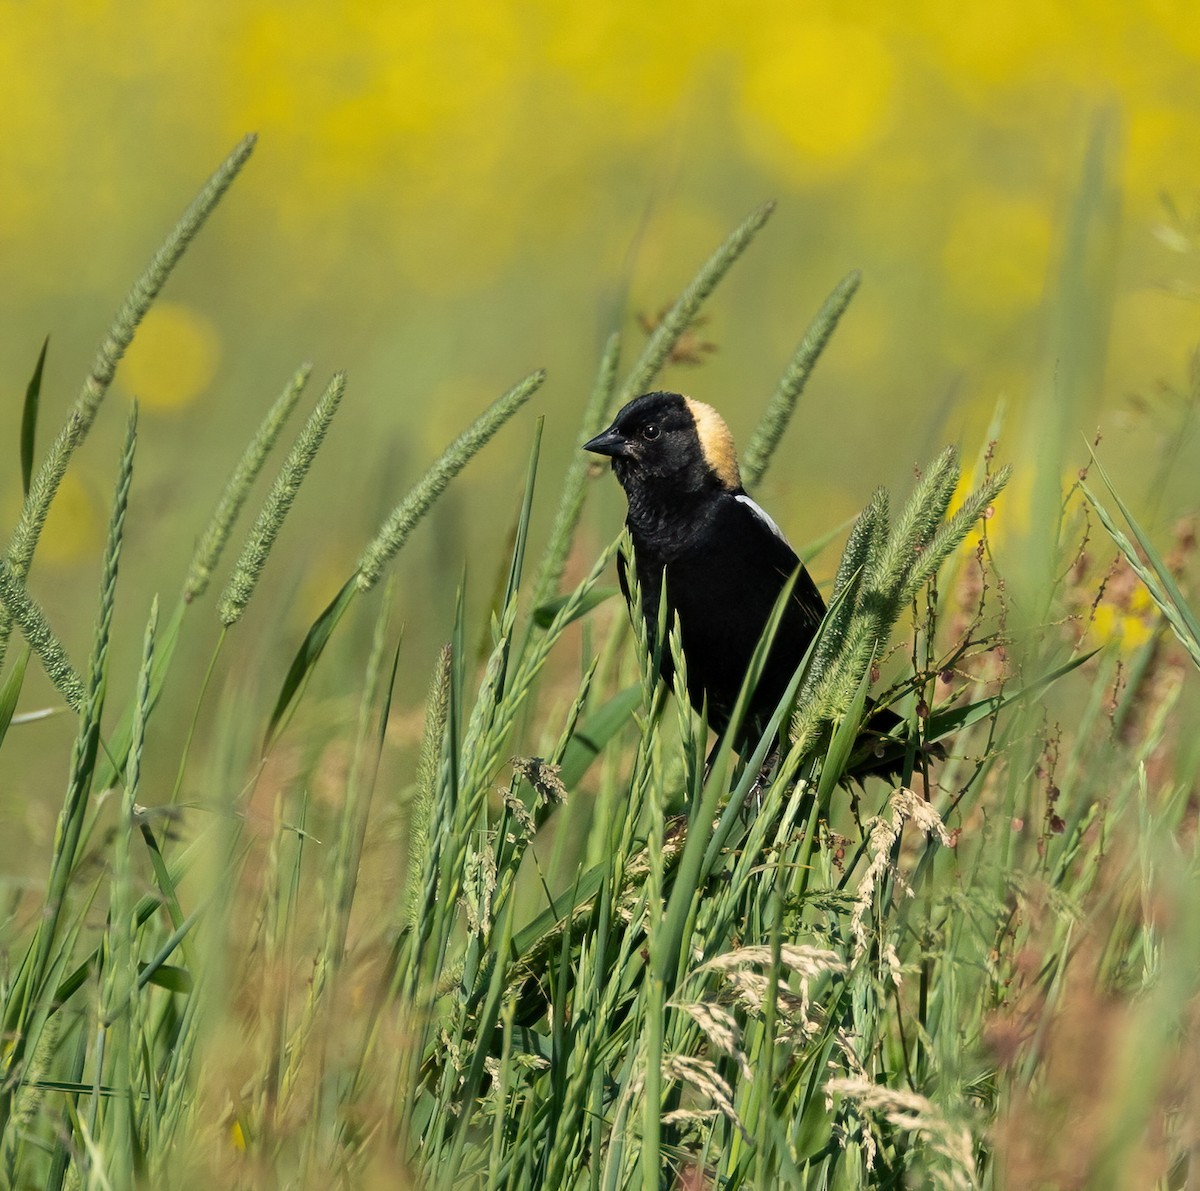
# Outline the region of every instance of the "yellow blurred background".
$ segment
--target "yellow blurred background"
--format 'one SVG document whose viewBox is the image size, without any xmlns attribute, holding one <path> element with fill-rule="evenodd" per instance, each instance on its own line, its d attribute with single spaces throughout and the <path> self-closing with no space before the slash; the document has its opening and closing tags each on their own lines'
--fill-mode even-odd
<svg viewBox="0 0 1200 1191">
<path fill-rule="evenodd" d="M 262 412 L 301 359 L 316 362 L 315 386 L 343 366 L 351 376 L 347 400 L 267 576 L 292 601 L 286 617 L 252 609 L 253 656 L 287 649 L 343 579 L 380 516 L 457 430 L 520 375 L 546 365 L 550 380 L 521 418 L 473 463 L 399 562 L 401 614 L 420 643 L 442 635 L 464 559 L 486 594 L 516 506 L 534 416 L 546 414 L 545 493 L 565 464 L 605 335 L 622 329 L 628 363 L 643 338 L 637 320 L 664 307 L 728 230 L 767 197 L 780 200 L 774 219 L 713 300 L 701 335 L 718 346 L 701 367 L 673 365 L 662 379 L 720 407 L 743 444 L 811 314 L 843 274 L 860 267 L 864 284 L 811 383 L 762 498 L 795 541 L 808 541 L 857 510 L 878 482 L 903 490 L 914 466 L 948 440 L 973 452 L 999 398 L 1019 413 L 1047 369 L 1047 309 L 1089 140 L 1103 127 L 1113 204 L 1109 268 L 1096 299 L 1112 330 L 1094 349 L 1104 366 L 1072 415 L 1081 438 L 1103 428 L 1117 473 L 1139 479 L 1179 435 L 1188 356 L 1200 336 L 1195 239 L 1200 177 L 1200 22 L 1189 1 L 917 0 L 909 4 L 543 2 L 365 3 L 62 0 L 50 5 L 0 3 L 0 197 L 1 437 L 0 500 L 10 524 L 19 500 L 16 437 L 21 397 L 43 336 L 51 333 L 41 441 L 56 428 L 124 291 L 203 178 L 246 130 L 260 134 L 258 151 L 168 286 L 118 375 L 117 391 L 62 490 L 30 580 L 79 659 L 85 655 L 96 570 L 123 414 L 118 401 L 137 395 L 145 413 L 128 547 L 131 624 L 141 620 L 151 592 L 176 584 L 221 483 Z M 1193 498 L 1194 450 L 1168 479 L 1159 514 Z M 610 484 L 588 526 L 597 542 L 620 522 L 620 496 Z M 1017 433 L 997 454 L 1010 460 L 1023 448 Z"/>
</svg>

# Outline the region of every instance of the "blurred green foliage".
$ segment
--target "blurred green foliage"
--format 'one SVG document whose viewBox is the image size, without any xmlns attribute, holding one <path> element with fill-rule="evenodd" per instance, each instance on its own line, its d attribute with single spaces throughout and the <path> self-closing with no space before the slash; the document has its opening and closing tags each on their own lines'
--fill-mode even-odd
<svg viewBox="0 0 1200 1191">
<path fill-rule="evenodd" d="M 863 285 L 812 382 L 762 498 L 796 541 L 812 540 L 859 511 L 876 484 L 905 485 L 914 464 L 948 439 L 976 443 L 1001 397 L 1010 408 L 1003 459 L 1024 448 L 1018 415 L 1030 401 L 1054 400 L 1043 297 L 1059 273 L 1072 199 L 1099 112 L 1109 130 L 1107 168 L 1121 207 L 1107 275 L 1093 300 L 1112 326 L 1066 433 L 1120 434 L 1120 481 L 1173 445 L 1188 462 L 1176 387 L 1197 334 L 1193 210 L 1200 184 L 1200 37 L 1185 0 L 1142 0 L 1131 5 L 1058 3 L 756 6 L 608 3 L 319 4 L 67 1 L 52 8 L 5 3 L 0 75 L 7 130 L 0 144 L 1 376 L 0 505 L 10 526 L 20 505 L 19 401 L 46 332 L 53 336 L 42 393 L 43 426 L 57 426 L 117 301 L 204 172 L 248 129 L 261 134 L 260 152 L 147 319 L 117 375 L 117 393 L 141 402 L 145 462 L 130 499 L 132 610 L 186 569 L 198 528 L 269 401 L 301 360 L 350 373 L 349 397 L 305 492 L 270 573 L 272 615 L 254 618 L 236 682 L 273 684 L 310 620 L 334 596 L 371 529 L 456 432 L 515 378 L 545 365 L 547 386 L 432 513 L 433 531 L 417 535 L 397 600 L 414 656 L 428 663 L 446 631 L 446 611 L 467 559 L 476 608 L 489 600 L 513 522 L 531 419 L 546 414 L 545 467 L 565 468 L 602 344 L 613 329 L 624 331 L 626 364 L 642 334 L 728 228 L 767 197 L 779 199 L 768 248 L 749 252 L 695 334 L 717 348 L 669 364 L 662 381 L 717 404 L 743 444 L 809 318 L 838 279 L 859 267 Z M 110 410 L 62 482 L 29 584 L 75 657 L 87 651 L 82 631 L 103 545 L 112 460 L 124 419 Z M 57 791 L 63 775 L 33 768 L 21 805 L 35 839 L 52 831 L 40 784 Z M 115 664 L 135 672 L 143 620 L 117 612 Z M 619 519 L 619 494 L 606 490 L 584 526 L 585 543 L 597 547 Z M 1188 500 L 1187 466 L 1174 467 L 1155 496 L 1160 519 Z M 12 744 L 31 763 L 71 733 L 52 723 Z M 51 694 L 31 672 L 29 695 Z M 828 579 L 834 553 L 815 566 Z"/>
</svg>

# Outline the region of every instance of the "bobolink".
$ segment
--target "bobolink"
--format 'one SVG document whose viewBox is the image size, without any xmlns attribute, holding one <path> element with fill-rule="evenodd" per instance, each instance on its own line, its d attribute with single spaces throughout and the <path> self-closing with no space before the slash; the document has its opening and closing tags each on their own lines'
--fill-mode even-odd
<svg viewBox="0 0 1200 1191">
<path fill-rule="evenodd" d="M 608 429 L 585 444 L 585 450 L 609 457 L 628 500 L 627 524 L 633 543 L 642 612 L 653 649 L 665 577 L 667 616 L 677 618 L 687 671 L 688 696 L 696 710 L 707 708 L 708 723 L 721 735 L 727 728 L 752 657 L 782 589 L 795 573 L 796 579 L 739 734 L 739 751 L 758 742 L 821 623 L 826 608 L 822 595 L 777 525 L 742 487 L 733 438 L 724 420 L 713 407 L 672 392 L 651 392 L 628 402 Z M 883 709 L 872 716 L 871 727 L 883 733 L 900 720 Z M 660 651 L 662 676 L 670 684 L 674 672 L 668 648 Z M 631 602 L 625 560 L 619 556 L 618 573 L 627 602 Z"/>
</svg>

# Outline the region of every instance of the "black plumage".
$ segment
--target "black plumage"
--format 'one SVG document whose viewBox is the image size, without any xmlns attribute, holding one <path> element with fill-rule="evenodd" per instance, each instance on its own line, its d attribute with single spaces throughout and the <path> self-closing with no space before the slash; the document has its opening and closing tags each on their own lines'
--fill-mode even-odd
<svg viewBox="0 0 1200 1191">
<path fill-rule="evenodd" d="M 690 700 L 698 710 L 706 706 L 709 725 L 722 734 L 730 721 L 749 664 L 781 591 L 793 575 L 797 576 L 741 730 L 739 744 L 755 743 L 782 698 L 820 624 L 826 607 L 819 590 L 776 525 L 742 488 L 732 437 L 724 421 L 711 407 L 675 393 L 653 392 L 634 399 L 619 412 L 612 425 L 583 448 L 608 457 L 628 499 L 627 523 L 632 539 L 643 614 L 653 648 L 664 578 L 667 614 L 678 619 Z M 669 649 L 660 650 L 663 677 L 670 682 L 673 672 Z M 631 599 L 623 558 L 618 565 L 623 592 Z M 883 730 L 896 720 L 890 713 L 887 722 L 872 725 Z"/>
</svg>

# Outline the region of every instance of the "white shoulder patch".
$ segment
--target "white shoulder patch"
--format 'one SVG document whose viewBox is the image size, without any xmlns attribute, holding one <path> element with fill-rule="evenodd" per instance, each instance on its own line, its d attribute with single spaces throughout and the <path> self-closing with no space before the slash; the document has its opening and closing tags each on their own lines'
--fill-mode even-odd
<svg viewBox="0 0 1200 1191">
<path fill-rule="evenodd" d="M 740 493 L 734 498 L 748 507 L 770 530 L 773 534 L 786 544 L 789 544 L 786 537 L 771 517 L 754 500 L 744 493 Z"/>
</svg>

